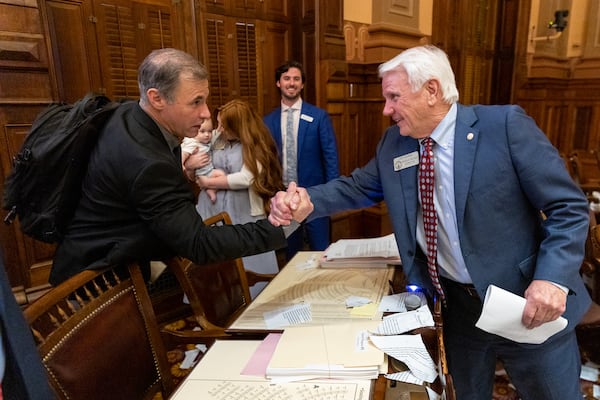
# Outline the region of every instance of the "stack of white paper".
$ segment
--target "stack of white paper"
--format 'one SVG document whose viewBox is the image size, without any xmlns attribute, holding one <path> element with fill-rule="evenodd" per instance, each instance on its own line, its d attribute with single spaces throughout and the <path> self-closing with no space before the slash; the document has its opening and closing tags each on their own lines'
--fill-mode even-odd
<svg viewBox="0 0 600 400">
<path fill-rule="evenodd" d="M 332 379 L 376 379 L 385 360 L 384 353 L 369 342 L 369 331 L 376 329 L 378 321 L 358 321 L 340 324 L 313 326 L 295 326 L 286 328 L 279 341 L 267 368 L 266 373 L 267 378 L 288 381 L 325 378 Z"/>
<path fill-rule="evenodd" d="M 264 374 L 266 366 L 271 354 L 270 350 L 271 344 L 266 341 L 244 340 L 217 340 L 188 376 L 180 385 L 177 390 L 170 399 L 175 400 L 271 399 L 304 400 L 308 399 L 315 400 L 363 400 L 371 398 L 372 380 L 351 380 L 337 381 L 327 380 L 304 382 L 273 382 L 265 378 Z"/>
<path fill-rule="evenodd" d="M 397 245 L 394 235 L 391 234 L 383 237 L 364 239 L 341 239 L 330 245 L 323 254 L 320 261 L 320 266 L 324 268 L 365 267 L 371 267 L 378 266 L 385 267 L 389 265 L 400 265 L 401 262 Z"/>
</svg>

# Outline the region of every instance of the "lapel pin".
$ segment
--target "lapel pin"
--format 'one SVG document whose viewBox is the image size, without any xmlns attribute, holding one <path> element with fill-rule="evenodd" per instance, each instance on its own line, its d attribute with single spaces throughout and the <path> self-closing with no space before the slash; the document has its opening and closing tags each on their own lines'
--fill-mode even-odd
<svg viewBox="0 0 600 400">
<path fill-rule="evenodd" d="M 474 134 L 470 132 L 471 133 L 468 133 L 466 138 L 468 138 L 466 139 L 470 141 L 474 138 Z"/>
</svg>

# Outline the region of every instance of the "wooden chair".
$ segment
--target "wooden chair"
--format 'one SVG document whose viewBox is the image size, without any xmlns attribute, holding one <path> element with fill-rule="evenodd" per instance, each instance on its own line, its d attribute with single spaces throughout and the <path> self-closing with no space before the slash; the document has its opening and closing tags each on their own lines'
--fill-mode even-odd
<svg viewBox="0 0 600 400">
<path fill-rule="evenodd" d="M 174 387 L 160 333 L 142 275 L 138 266 L 134 264 L 117 270 L 86 270 L 57 286 L 34 302 L 24 310 L 25 317 L 31 328 L 49 378 L 50 383 L 59 399 L 150 399 L 160 396 L 165 399 L 170 395 Z"/>
<path fill-rule="evenodd" d="M 579 185 L 589 198 L 592 192 L 600 190 L 600 168 L 597 161 L 597 156 L 594 151 L 580 150 L 574 150 L 569 156 L 570 169 L 569 170 L 575 182 Z"/>
<path fill-rule="evenodd" d="M 596 363 L 600 363 L 600 305 L 597 303 L 600 298 L 600 227 L 597 223 L 596 217 L 594 213 L 590 213 L 590 227 L 586 244 L 586 248 L 585 257 L 580 270 L 581 274 L 585 278 L 593 300 L 592 305 L 575 328 L 582 360 L 583 362 L 592 361 Z"/>
<path fill-rule="evenodd" d="M 261 274 L 250 271 L 246 271 L 241 258 L 200 265 L 182 257 L 176 257 L 165 261 L 168 267 L 172 270 L 188 299 L 196 323 L 199 330 L 187 329 L 174 329 L 172 324 L 165 325 L 162 329 L 163 339 L 168 343 L 199 343 L 212 344 L 215 339 L 229 337 L 225 330 L 244 310 L 251 301 L 251 297 L 249 288 L 258 282 L 269 282 L 276 274 Z M 222 212 L 204 220 L 205 224 L 211 226 L 218 226 L 232 223 L 229 216 L 226 212 Z"/>
</svg>

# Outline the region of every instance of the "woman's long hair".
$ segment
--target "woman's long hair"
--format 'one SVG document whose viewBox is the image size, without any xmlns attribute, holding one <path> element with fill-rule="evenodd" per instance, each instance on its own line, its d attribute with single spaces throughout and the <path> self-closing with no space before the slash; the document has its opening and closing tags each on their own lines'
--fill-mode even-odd
<svg viewBox="0 0 600 400">
<path fill-rule="evenodd" d="M 248 102 L 241 100 L 232 100 L 219 108 L 219 116 L 223 128 L 226 132 L 226 136 L 230 139 L 236 138 L 240 140 L 242 147 L 243 164 L 252 172 L 254 179 L 251 184 L 252 188 L 263 200 L 265 211 L 268 215 L 269 209 L 269 199 L 278 191 L 284 189 L 282 178 L 282 168 L 277 155 L 277 148 L 269 130 L 256 110 Z"/>
</svg>

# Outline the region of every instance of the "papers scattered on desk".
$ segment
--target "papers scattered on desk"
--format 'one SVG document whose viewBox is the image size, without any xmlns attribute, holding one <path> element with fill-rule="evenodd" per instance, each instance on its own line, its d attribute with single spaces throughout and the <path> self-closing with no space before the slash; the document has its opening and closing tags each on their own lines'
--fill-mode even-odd
<svg viewBox="0 0 600 400">
<path fill-rule="evenodd" d="M 406 364 L 416 379 L 431 383 L 438 377 L 436 366 L 428 352 L 422 339 L 421 335 L 395 335 L 393 336 L 371 336 L 370 339 L 373 344 L 390 356 Z"/>
<path fill-rule="evenodd" d="M 521 322 L 523 312 L 526 303 L 526 299 L 491 284 L 487 290 L 483 305 L 483 311 L 476 325 L 480 329 L 520 343 L 539 344 L 544 342 L 551 336 L 565 328 L 567 324 L 567 320 L 562 317 L 532 329 L 527 329 Z"/>
<path fill-rule="evenodd" d="M 364 239 L 341 239 L 331 244 L 325 251 L 320 260 L 320 267 L 325 268 L 369 267 L 386 267 L 389 265 L 401 265 L 398 247 L 394 235 L 391 234 L 383 237 Z"/>
<path fill-rule="evenodd" d="M 266 370 L 266 377 L 276 381 L 293 381 L 311 379 L 376 379 L 385 360 L 384 353 L 370 343 L 368 331 L 376 328 L 378 321 L 360 321 L 340 324 L 313 326 L 299 326 L 287 328 L 282 335 Z"/>
<path fill-rule="evenodd" d="M 411 296 L 416 296 L 420 298 L 421 302 L 421 306 L 427 304 L 427 300 L 423 292 L 403 292 L 395 294 L 383 296 L 378 309 L 382 312 L 406 312 L 407 308 L 405 302 L 406 297 Z"/>
<path fill-rule="evenodd" d="M 290 306 L 281 308 L 263 313 L 264 320 L 267 328 L 270 329 L 277 329 L 297 324 L 300 324 L 312 321 L 312 317 L 310 305 L 309 303 L 300 303 Z"/>
<path fill-rule="evenodd" d="M 203 344 L 197 344 L 194 348 L 185 352 L 185 356 L 183 361 L 181 362 L 180 367 L 182 369 L 187 369 L 191 368 L 196 365 L 199 358 L 200 353 L 204 354 L 207 350 L 207 346 Z"/>
<path fill-rule="evenodd" d="M 357 296 L 352 295 L 352 296 L 347 297 L 345 303 L 347 308 L 360 307 L 370 303 L 372 303 L 371 299 L 365 297 Z"/>
<path fill-rule="evenodd" d="M 382 320 L 376 330 L 372 331 L 373 334 L 378 335 L 399 335 L 418 328 L 425 327 L 430 327 L 434 326 L 434 322 L 433 317 L 427 305 L 423 305 L 419 309 L 401 313 L 397 313 L 386 316 Z"/>
</svg>

